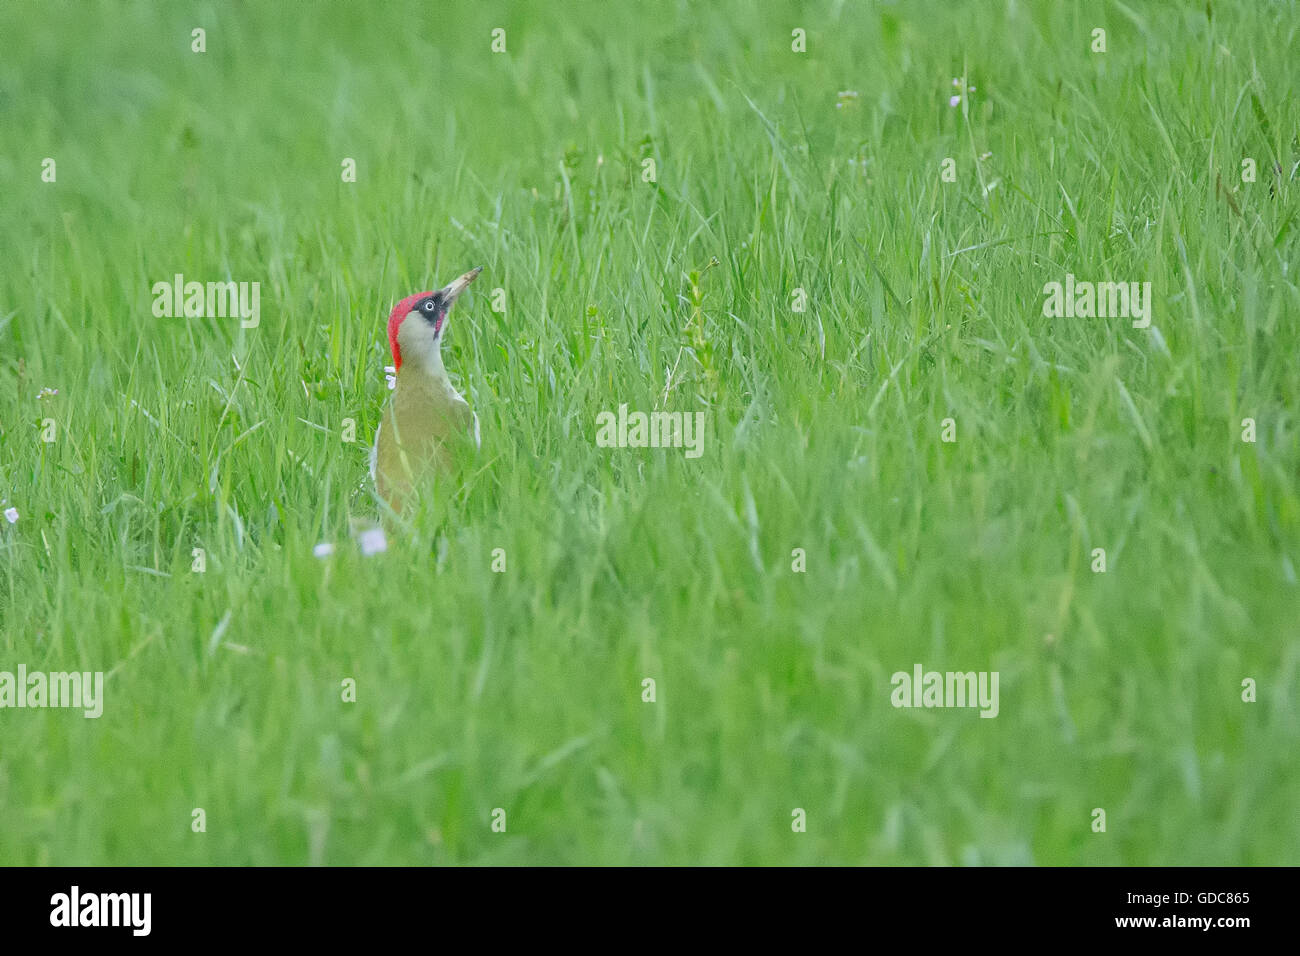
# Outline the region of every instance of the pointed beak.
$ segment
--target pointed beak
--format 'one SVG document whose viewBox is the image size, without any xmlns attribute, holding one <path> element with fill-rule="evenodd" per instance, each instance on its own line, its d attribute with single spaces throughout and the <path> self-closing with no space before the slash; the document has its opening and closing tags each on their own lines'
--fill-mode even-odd
<svg viewBox="0 0 1300 956">
<path fill-rule="evenodd" d="M 477 267 L 459 277 L 446 286 L 442 291 L 448 306 L 454 303 L 470 284 L 482 271 L 482 267 Z"/>
</svg>

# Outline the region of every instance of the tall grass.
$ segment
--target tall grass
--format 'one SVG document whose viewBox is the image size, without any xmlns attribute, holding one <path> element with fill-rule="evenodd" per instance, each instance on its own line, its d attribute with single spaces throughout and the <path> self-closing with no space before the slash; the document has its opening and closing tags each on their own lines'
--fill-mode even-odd
<svg viewBox="0 0 1300 956">
<path fill-rule="evenodd" d="M 1247 864 L 1296 861 L 1299 474 L 1296 3 L 498 4 L 39 4 L 19 0 L 0 7 L 0 492 L 20 518 L 0 524 L 0 670 L 104 670 L 105 714 L 0 709 L 0 864 L 836 863 Z M 486 270 L 449 321 L 446 364 L 482 421 L 483 448 L 462 485 L 441 488 L 379 556 L 361 557 L 349 530 L 378 514 L 365 482 L 367 447 L 386 397 L 384 320 L 394 301 L 481 264 Z M 1042 287 L 1068 274 L 1153 283 L 1152 328 L 1117 319 L 1045 319 Z M 596 447 L 595 415 L 620 406 L 706 412 L 706 453 Z M 890 674 L 926 669 L 1000 672 L 1000 715 L 891 707 Z M 261 322 L 154 317 L 150 287 L 175 276 L 261 283 Z"/>
</svg>

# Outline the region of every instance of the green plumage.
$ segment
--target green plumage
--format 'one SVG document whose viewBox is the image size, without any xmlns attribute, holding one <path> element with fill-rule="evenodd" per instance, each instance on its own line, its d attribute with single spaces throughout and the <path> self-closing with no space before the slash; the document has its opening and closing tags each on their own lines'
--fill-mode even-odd
<svg viewBox="0 0 1300 956">
<path fill-rule="evenodd" d="M 382 419 L 376 440 L 375 461 L 375 480 L 378 493 L 394 510 L 400 512 L 434 471 L 451 472 L 474 432 L 474 414 L 445 376 L 432 374 L 416 366 L 406 366 L 398 373 L 396 389 Z"/>
</svg>

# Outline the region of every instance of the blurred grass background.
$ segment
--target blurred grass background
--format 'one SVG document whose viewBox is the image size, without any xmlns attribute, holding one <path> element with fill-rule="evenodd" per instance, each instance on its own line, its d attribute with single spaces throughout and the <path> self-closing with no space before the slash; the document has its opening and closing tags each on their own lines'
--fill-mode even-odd
<svg viewBox="0 0 1300 956">
<path fill-rule="evenodd" d="M 9 3 L 0 6 L 0 495 L 21 517 L 0 524 L 0 669 L 107 671 L 105 713 L 0 710 L 0 864 L 592 863 L 1273 864 L 1298 860 L 1297 396 L 1297 3 L 986 2 L 629 4 Z M 479 465 L 370 559 L 349 541 L 349 520 L 376 514 L 362 484 L 389 361 L 383 323 L 394 301 L 482 264 L 486 272 L 451 318 L 445 361 L 484 426 Z M 707 411 L 706 453 L 595 447 L 595 414 L 619 406 Z M 1120 319 L 1044 319 L 1042 285 L 1066 275 L 1153 283 L 1152 329 Z M 890 674 L 925 668 L 1001 672 L 1001 715 L 890 707 Z M 154 318 L 150 287 L 174 276 L 261 283 L 261 321 Z M 1258 681 L 1258 703 L 1241 702 L 1242 679 Z M 807 833 L 791 832 L 792 809 L 808 811 Z M 341 182 L 342 159 L 356 159 L 358 182 Z"/>
</svg>

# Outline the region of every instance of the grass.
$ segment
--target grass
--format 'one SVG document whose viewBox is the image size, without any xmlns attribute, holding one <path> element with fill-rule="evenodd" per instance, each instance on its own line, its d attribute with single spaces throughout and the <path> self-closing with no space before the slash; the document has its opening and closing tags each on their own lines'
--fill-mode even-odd
<svg viewBox="0 0 1300 956">
<path fill-rule="evenodd" d="M 0 709 L 0 864 L 1278 864 L 1300 859 L 1297 687 L 1300 552 L 1297 191 L 1296 3 L 820 3 L 391 5 L 43 4 L 21 0 L 0 7 L 0 490 L 20 520 L 0 523 L 0 670 L 104 670 L 105 713 Z M 482 421 L 483 449 L 463 484 L 442 487 L 381 555 L 361 557 L 348 527 L 377 513 L 365 485 L 368 445 L 386 398 L 384 321 L 394 301 L 480 264 L 486 271 L 449 323 L 446 363 Z M 706 412 L 705 453 L 595 446 L 595 415 L 620 406 Z M 890 674 L 926 669 L 1000 672 L 1000 715 L 891 707 Z M 153 317 L 150 287 L 173 277 L 261 282 L 261 322 Z M 1153 320 L 1044 318 L 1042 288 L 1066 277 L 1152 282 Z M 192 28 L 206 29 L 206 53 L 191 53 Z"/>
</svg>

